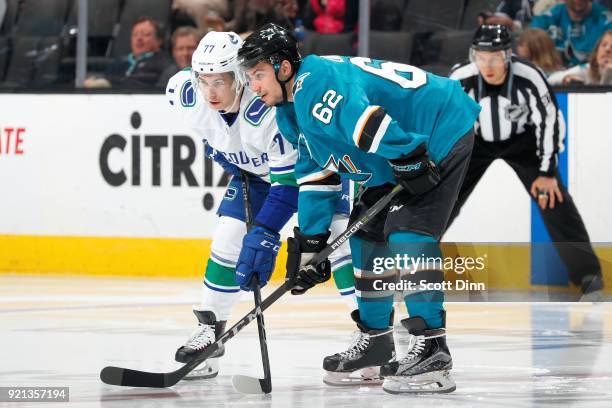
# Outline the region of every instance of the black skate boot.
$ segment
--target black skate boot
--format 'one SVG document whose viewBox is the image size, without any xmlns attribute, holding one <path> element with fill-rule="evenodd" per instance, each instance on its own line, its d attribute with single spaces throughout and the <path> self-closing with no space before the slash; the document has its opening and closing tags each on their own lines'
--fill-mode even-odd
<svg viewBox="0 0 612 408">
<path fill-rule="evenodd" d="M 177 362 L 187 363 L 191 361 L 201 354 L 210 344 L 214 343 L 225 330 L 226 321 L 216 321 L 216 315 L 211 311 L 205 311 L 193 310 L 199 322 L 198 327 L 191 335 L 187 342 L 176 351 L 175 358 Z M 224 354 L 224 344 L 218 350 L 186 376 L 185 379 L 191 379 L 210 378 L 215 377 L 218 373 L 219 368 L 218 363 L 218 358 Z"/>
<path fill-rule="evenodd" d="M 456 385 L 449 375 L 449 371 L 452 367 L 452 358 L 446 343 L 446 332 L 445 328 L 433 329 L 428 329 L 424 320 L 418 316 L 401 320 L 402 324 L 412 336 L 409 352 L 406 356 L 396 361 L 392 361 L 380 367 L 380 376 L 384 377 L 383 390 L 390 393 L 447 393 L 456 390 Z"/>
<path fill-rule="evenodd" d="M 323 364 L 326 375 L 323 380 L 326 384 L 335 386 L 354 385 L 376 385 L 382 383 L 382 379 L 379 375 L 379 369 L 381 365 L 386 363 L 395 356 L 395 347 L 393 339 L 393 326 L 380 330 L 370 329 L 364 326 L 359 317 L 359 310 L 351 312 L 351 317 L 357 324 L 359 331 L 355 333 L 349 349 L 340 353 L 325 357 Z"/>
</svg>

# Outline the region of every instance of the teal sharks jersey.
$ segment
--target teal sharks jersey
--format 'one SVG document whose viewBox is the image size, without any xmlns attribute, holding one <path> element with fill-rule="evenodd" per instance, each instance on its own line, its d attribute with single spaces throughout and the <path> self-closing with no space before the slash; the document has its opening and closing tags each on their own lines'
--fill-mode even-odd
<svg viewBox="0 0 612 408">
<path fill-rule="evenodd" d="M 440 77 L 408 65 L 359 57 L 328 57 L 308 56 L 304 60 L 296 76 L 293 89 L 294 103 L 288 104 L 277 110 L 277 123 L 282 135 L 298 147 L 298 161 L 295 168 L 300 191 L 298 214 L 300 227 L 305 234 L 316 234 L 326 231 L 333 214 L 332 203 L 324 204 L 335 194 L 340 194 L 340 176 L 349 178 L 368 187 L 396 182 L 388 161 L 410 153 L 423 142 L 427 145 L 432 160 L 437 163 L 443 160 L 456 142 L 472 128 L 480 110 L 479 105 L 464 92 L 459 82 Z"/>
</svg>

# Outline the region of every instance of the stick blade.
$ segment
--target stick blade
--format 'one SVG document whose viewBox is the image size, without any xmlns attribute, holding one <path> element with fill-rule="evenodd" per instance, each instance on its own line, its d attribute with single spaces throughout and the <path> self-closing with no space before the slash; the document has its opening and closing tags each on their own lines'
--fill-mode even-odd
<svg viewBox="0 0 612 408">
<path fill-rule="evenodd" d="M 271 392 L 271 383 L 265 379 L 261 379 L 243 375 L 234 375 L 232 378 L 232 383 L 235 389 L 240 392 L 246 394 L 267 394 Z"/>
<path fill-rule="evenodd" d="M 100 373 L 100 379 L 105 383 L 111 385 L 140 387 L 163 388 L 174 384 L 166 384 L 164 373 L 152 373 L 129 369 L 111 366 L 109 366 L 102 369 Z"/>
<path fill-rule="evenodd" d="M 102 369 L 100 373 L 100 377 L 101 381 L 107 384 L 112 385 L 122 385 L 123 373 L 124 370 L 122 368 L 111 366 L 107 366 Z"/>
</svg>

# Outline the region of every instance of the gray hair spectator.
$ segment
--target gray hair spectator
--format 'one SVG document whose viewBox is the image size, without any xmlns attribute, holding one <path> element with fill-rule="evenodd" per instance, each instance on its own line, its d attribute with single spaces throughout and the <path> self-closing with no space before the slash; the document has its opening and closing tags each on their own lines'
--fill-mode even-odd
<svg viewBox="0 0 612 408">
<path fill-rule="evenodd" d="M 164 70 L 158 81 L 158 86 L 165 87 L 171 77 L 179 71 L 191 66 L 192 56 L 198 45 L 202 37 L 202 32 L 194 27 L 188 26 L 184 26 L 176 29 L 173 34 L 171 39 L 172 49 L 172 54 L 174 62 Z"/>
<path fill-rule="evenodd" d="M 605 31 L 612 30 L 612 13 L 600 4 L 594 3 L 589 0 L 566 0 L 564 4 L 557 5 L 544 14 L 533 18 L 531 27 L 540 28 L 548 32 L 562 56 L 571 66 L 587 62 L 589 56 L 597 41 Z"/>
<path fill-rule="evenodd" d="M 612 29 L 602 35 L 592 53 L 588 64 L 579 65 L 567 70 L 552 75 L 549 79 L 552 84 L 569 84 L 573 82 L 582 83 L 586 85 L 612 85 Z"/>
<path fill-rule="evenodd" d="M 186 26 L 188 27 L 179 27 L 173 34 L 171 39 L 172 47 L 172 54 L 176 65 L 180 70 L 191 66 L 191 58 L 202 37 L 202 32 L 192 27 Z"/>
</svg>

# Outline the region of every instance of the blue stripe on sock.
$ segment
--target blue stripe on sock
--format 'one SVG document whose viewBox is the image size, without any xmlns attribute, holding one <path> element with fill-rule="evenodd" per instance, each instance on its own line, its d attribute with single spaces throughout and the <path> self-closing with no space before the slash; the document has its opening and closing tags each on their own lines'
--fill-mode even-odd
<svg viewBox="0 0 612 408">
<path fill-rule="evenodd" d="M 205 281 L 203 282 L 205 286 L 214 291 L 225 293 L 236 293 L 240 291 L 240 289 L 221 289 L 214 287 L 210 285 Z"/>
</svg>

